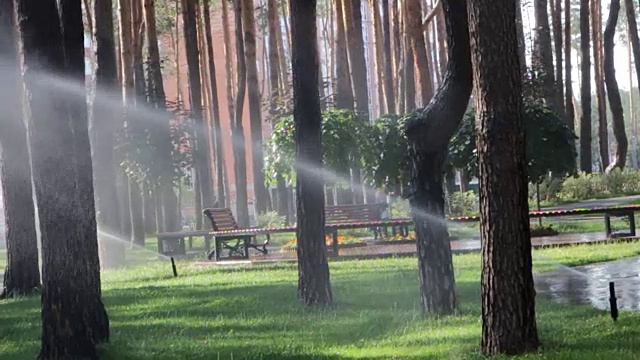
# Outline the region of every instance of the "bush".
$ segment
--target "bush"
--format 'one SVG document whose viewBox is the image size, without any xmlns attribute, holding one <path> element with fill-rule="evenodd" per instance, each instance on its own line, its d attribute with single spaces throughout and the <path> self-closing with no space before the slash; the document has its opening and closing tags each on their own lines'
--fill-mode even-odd
<svg viewBox="0 0 640 360">
<path fill-rule="evenodd" d="M 581 172 L 577 176 L 566 178 L 562 185 L 562 189 L 558 194 L 559 200 L 570 202 L 598 198 L 632 195 L 640 193 L 640 171 L 629 169 L 622 171 L 617 169 L 607 174 L 588 174 Z"/>
<path fill-rule="evenodd" d="M 445 206 L 446 212 L 449 216 L 468 216 L 479 213 L 479 197 L 472 191 L 468 191 L 466 192 L 455 192 L 448 195 Z"/>
<path fill-rule="evenodd" d="M 275 211 L 270 211 L 262 214 L 258 216 L 257 223 L 258 221 L 258 227 L 263 228 L 268 228 L 281 227 L 285 226 L 286 221 L 286 217 L 280 215 Z"/>
</svg>

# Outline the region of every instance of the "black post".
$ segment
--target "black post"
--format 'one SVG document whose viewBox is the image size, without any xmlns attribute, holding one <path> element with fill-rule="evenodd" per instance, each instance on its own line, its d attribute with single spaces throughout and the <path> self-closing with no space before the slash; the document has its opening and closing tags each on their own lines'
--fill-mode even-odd
<svg viewBox="0 0 640 360">
<path fill-rule="evenodd" d="M 172 269 L 174 277 L 178 277 L 178 275 L 174 259 L 172 256 L 170 259 L 171 261 Z"/>
<path fill-rule="evenodd" d="M 617 320 L 618 316 L 617 300 L 615 296 L 615 286 L 614 282 L 609 282 L 609 286 L 610 298 L 609 297 L 610 305 L 610 310 L 612 319 L 615 321 Z"/>
</svg>

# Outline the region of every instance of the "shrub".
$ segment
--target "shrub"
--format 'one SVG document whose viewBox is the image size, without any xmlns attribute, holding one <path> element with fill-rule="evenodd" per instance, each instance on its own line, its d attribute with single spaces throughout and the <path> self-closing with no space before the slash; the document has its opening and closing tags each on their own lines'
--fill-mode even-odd
<svg viewBox="0 0 640 360">
<path fill-rule="evenodd" d="M 631 195 L 640 193 L 640 171 L 631 169 L 627 169 L 623 171 L 617 169 L 607 174 L 588 174 L 581 172 L 577 176 L 566 178 L 562 185 L 562 189 L 558 194 L 558 198 L 564 201 L 578 201 L 596 198 Z"/>
<path fill-rule="evenodd" d="M 445 206 L 446 211 L 448 215 L 453 216 L 467 216 L 479 213 L 479 197 L 472 191 L 468 191 L 466 192 L 454 192 L 448 195 Z"/>
<path fill-rule="evenodd" d="M 280 215 L 275 211 L 270 211 L 262 214 L 258 216 L 257 223 L 258 221 L 258 227 L 264 228 L 268 228 L 281 227 L 285 226 L 286 221 L 286 217 Z"/>
</svg>

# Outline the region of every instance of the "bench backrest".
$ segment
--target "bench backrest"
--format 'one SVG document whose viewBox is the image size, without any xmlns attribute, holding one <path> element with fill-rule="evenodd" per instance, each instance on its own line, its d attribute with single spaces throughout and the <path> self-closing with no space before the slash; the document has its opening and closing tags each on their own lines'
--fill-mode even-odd
<svg viewBox="0 0 640 360">
<path fill-rule="evenodd" d="M 232 212 L 230 208 L 209 208 L 211 209 L 206 209 L 202 212 L 210 219 L 211 224 L 214 231 L 220 231 L 235 230 L 239 229 L 235 219 Z"/>
<path fill-rule="evenodd" d="M 382 214 L 387 205 L 383 203 L 379 203 L 375 204 L 367 204 L 349 205 L 329 206 L 325 207 L 325 223 L 331 223 L 359 222 L 366 221 L 377 221 L 382 219 Z"/>
</svg>

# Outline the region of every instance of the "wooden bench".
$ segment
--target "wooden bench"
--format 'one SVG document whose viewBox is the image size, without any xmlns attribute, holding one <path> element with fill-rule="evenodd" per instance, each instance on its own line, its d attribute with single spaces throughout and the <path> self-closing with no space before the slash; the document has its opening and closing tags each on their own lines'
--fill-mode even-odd
<svg viewBox="0 0 640 360">
<path fill-rule="evenodd" d="M 378 203 L 374 204 L 365 204 L 347 205 L 329 206 L 325 207 L 325 223 L 328 225 L 336 225 L 348 223 L 358 223 L 373 222 L 382 220 L 382 215 L 384 211 L 389 205 L 385 203 Z M 384 232 L 386 236 L 386 227 L 372 227 L 371 229 L 374 233 L 374 240 L 382 237 Z"/>
<path fill-rule="evenodd" d="M 250 230 L 246 233 L 242 233 L 242 230 L 238 225 L 230 208 L 213 208 L 206 209 L 203 212 L 211 222 L 213 232 L 212 236 L 215 244 L 214 249 L 207 254 L 207 257 L 210 261 L 215 255 L 216 261 L 221 259 L 222 250 L 228 250 L 228 254 L 227 258 L 240 258 L 245 259 L 249 258 L 249 249 L 252 248 L 265 255 L 269 252 L 266 247 L 269 243 L 271 237 L 266 232 L 266 239 L 263 244 L 259 245 L 254 243 L 256 237 L 256 233 L 251 233 Z M 238 233 L 218 234 L 214 234 L 217 232 L 226 232 L 229 231 L 239 231 Z M 206 244 L 207 248 L 211 245 Z"/>
</svg>

